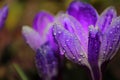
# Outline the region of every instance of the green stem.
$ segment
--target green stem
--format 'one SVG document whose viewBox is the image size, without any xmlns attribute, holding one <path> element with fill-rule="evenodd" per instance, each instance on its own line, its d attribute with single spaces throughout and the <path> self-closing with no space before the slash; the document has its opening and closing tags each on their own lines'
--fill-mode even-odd
<svg viewBox="0 0 120 80">
<path fill-rule="evenodd" d="M 23 80 L 28 80 L 28 79 L 22 70 L 18 65 L 14 63 L 13 65 L 17 72 L 21 78 Z"/>
</svg>

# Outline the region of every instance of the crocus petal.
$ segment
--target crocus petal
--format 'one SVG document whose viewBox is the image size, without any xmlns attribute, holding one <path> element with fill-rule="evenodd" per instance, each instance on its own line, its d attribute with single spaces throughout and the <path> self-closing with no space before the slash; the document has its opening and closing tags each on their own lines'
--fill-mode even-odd
<svg viewBox="0 0 120 80">
<path fill-rule="evenodd" d="M 106 9 L 105 10 L 100 16 L 97 22 L 97 25 L 102 32 L 106 31 L 106 30 L 111 23 L 114 17 L 115 19 L 117 15 L 116 13 L 116 9 L 115 11 L 114 7 L 110 7 Z"/>
<path fill-rule="evenodd" d="M 57 74 L 57 73 L 58 69 L 57 71 L 58 65 L 57 67 L 58 63 L 57 65 L 57 59 L 54 54 L 54 52 L 50 46 L 49 47 L 48 43 L 43 44 L 39 49 L 37 49 L 35 60 L 37 69 L 40 76 L 45 80 L 53 80 L 51 78 L 55 77 Z"/>
<path fill-rule="evenodd" d="M 93 73 L 93 77 L 94 75 L 95 80 L 99 80 L 100 78 L 100 71 L 99 73 L 100 69 L 99 71 L 98 61 L 100 48 L 101 44 L 98 30 L 98 27 L 90 26 L 89 38 L 88 45 L 88 60 L 91 66 Z"/>
<path fill-rule="evenodd" d="M 118 50 L 120 46 L 120 17 L 118 17 L 114 19 L 111 25 L 110 25 L 106 31 L 105 35 L 103 35 L 102 39 L 101 43 L 102 42 L 101 46 L 100 57 L 99 55 L 100 63 L 101 63 L 105 61 L 105 60 L 109 60 L 110 59 L 115 55 Z"/>
<path fill-rule="evenodd" d="M 38 33 L 34 30 L 31 28 L 27 26 L 23 26 L 22 31 L 22 33 L 26 41 L 33 50 L 37 50 L 40 46 L 40 45 L 44 43 L 44 42 L 41 41 L 41 37 L 39 35 L 39 33 Z"/>
<path fill-rule="evenodd" d="M 63 28 L 62 27 L 60 24 L 54 24 L 53 27 L 53 34 L 56 40 L 57 41 L 59 46 L 60 46 L 60 49 L 64 49 L 62 51 L 64 52 L 66 57 L 72 61 L 77 63 L 80 64 L 87 64 L 87 60 L 85 59 L 87 59 L 87 55 L 86 54 L 84 50 L 83 52 L 83 49 L 81 45 L 81 44 L 76 36 Z"/>
<path fill-rule="evenodd" d="M 60 16 L 55 20 L 59 20 L 57 21 L 59 22 L 63 25 L 61 26 L 65 26 L 63 27 L 71 33 L 71 34 L 75 34 L 80 41 L 82 47 L 83 45 L 83 47 L 87 53 L 88 39 L 88 34 L 77 20 L 73 17 L 69 15 L 65 14 L 64 14 Z"/>
<path fill-rule="evenodd" d="M 44 34 L 44 31 L 51 21 L 52 23 L 54 19 L 54 17 L 50 14 L 46 12 L 42 11 L 38 13 L 35 17 L 33 22 L 33 26 L 36 31 L 38 31 L 41 37 L 44 36 L 46 36 L 46 34 Z"/>
<path fill-rule="evenodd" d="M 46 41 L 48 41 L 54 51 L 58 51 L 58 46 L 52 34 L 52 27 L 53 23 L 50 23 L 46 28 L 44 32 L 45 32 L 46 36 Z"/>
<path fill-rule="evenodd" d="M 9 7 L 5 6 L 0 10 L 0 28 L 4 26 L 5 21 L 8 15 L 8 8 Z"/>
<path fill-rule="evenodd" d="M 68 14 L 71 15 L 77 19 L 84 28 L 88 31 L 88 26 L 93 25 L 95 26 L 98 16 L 98 14 L 94 8 L 89 4 L 78 1 L 73 1 L 70 5 L 67 11 Z"/>
</svg>

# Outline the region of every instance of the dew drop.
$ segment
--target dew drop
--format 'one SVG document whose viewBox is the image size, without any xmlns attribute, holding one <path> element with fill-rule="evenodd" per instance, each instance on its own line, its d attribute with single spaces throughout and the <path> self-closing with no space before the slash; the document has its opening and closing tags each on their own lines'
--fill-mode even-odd
<svg viewBox="0 0 120 80">
<path fill-rule="evenodd" d="M 83 53 L 80 53 L 81 56 L 83 56 Z"/>
<path fill-rule="evenodd" d="M 59 35 L 61 32 L 62 31 L 58 31 Z"/>
<path fill-rule="evenodd" d="M 110 31 L 110 34 L 112 34 L 112 31 Z"/>
<path fill-rule="evenodd" d="M 72 33 L 70 36 L 72 37 Z"/>
<path fill-rule="evenodd" d="M 55 65 L 56 63 L 57 62 L 53 61 L 52 64 Z"/>
<path fill-rule="evenodd" d="M 63 53 L 65 53 L 65 50 L 62 50 Z"/>
<path fill-rule="evenodd" d="M 53 27 L 53 32 L 55 30 Z"/>
<path fill-rule="evenodd" d="M 108 16 L 108 19 L 112 18 L 110 17 L 112 16 Z"/>
<path fill-rule="evenodd" d="M 81 59 L 78 59 L 79 62 L 81 62 Z"/>
<path fill-rule="evenodd" d="M 116 39 L 113 39 L 113 41 L 116 41 Z"/>
<path fill-rule="evenodd" d="M 112 49 L 112 47 L 109 47 L 109 49 Z"/>
<path fill-rule="evenodd" d="M 95 44 L 95 47 L 97 47 L 97 44 Z"/>
<path fill-rule="evenodd" d="M 119 28 L 119 26 L 116 27 Z"/>
<path fill-rule="evenodd" d="M 67 39 L 66 41 L 68 42 L 70 40 Z"/>
<path fill-rule="evenodd" d="M 44 53 L 46 53 L 46 50 L 44 50 Z"/>
<path fill-rule="evenodd" d="M 66 45 L 63 46 L 66 47 Z"/>
<path fill-rule="evenodd" d="M 103 51 L 104 55 L 106 52 L 107 51 Z"/>
<path fill-rule="evenodd" d="M 75 57 L 72 58 L 75 59 Z"/>
<path fill-rule="evenodd" d="M 55 31 L 53 34 L 56 35 Z"/>
<path fill-rule="evenodd" d="M 83 58 L 85 58 L 85 55 L 82 55 Z"/>
<path fill-rule="evenodd" d="M 77 40 L 77 37 L 75 37 L 75 40 Z"/>
</svg>

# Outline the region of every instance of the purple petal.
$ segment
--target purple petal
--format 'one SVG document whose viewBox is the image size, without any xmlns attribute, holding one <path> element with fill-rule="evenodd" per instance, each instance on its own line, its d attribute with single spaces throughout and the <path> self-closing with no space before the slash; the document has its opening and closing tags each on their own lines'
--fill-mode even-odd
<svg viewBox="0 0 120 80">
<path fill-rule="evenodd" d="M 85 29 L 88 30 L 88 26 L 93 25 L 95 26 L 98 16 L 98 14 L 94 8 L 89 4 L 77 1 L 73 1 L 70 5 L 67 12 L 68 12 L 69 15 L 71 15 L 76 18 Z"/>
<path fill-rule="evenodd" d="M 116 9 L 115 11 L 114 7 L 110 7 L 106 9 L 105 10 L 100 16 L 97 22 L 97 26 L 99 27 L 102 32 L 106 31 L 106 30 L 109 26 L 114 18 L 116 18 L 117 14 L 116 13 Z"/>
<path fill-rule="evenodd" d="M 71 33 L 71 34 L 75 34 L 80 41 L 81 45 L 82 46 L 83 46 L 87 53 L 88 39 L 88 31 L 85 31 L 85 30 L 77 20 L 73 17 L 69 15 L 65 14 L 64 14 L 60 16 L 56 19 L 63 25 L 61 26 L 65 26 L 63 27 Z"/>
<path fill-rule="evenodd" d="M 88 45 L 88 60 L 91 66 L 93 73 L 93 77 L 94 75 L 95 80 L 99 80 L 100 79 L 100 75 L 99 72 L 100 74 L 99 70 L 98 61 L 99 57 L 99 53 L 101 44 L 99 36 L 98 28 L 93 26 L 90 26 L 89 38 Z"/>
<path fill-rule="evenodd" d="M 62 50 L 65 54 L 66 57 L 72 61 L 77 63 L 80 64 L 87 64 L 86 60 L 87 62 L 87 57 L 86 53 L 83 49 L 80 42 L 79 41 L 77 37 L 73 34 L 72 34 L 63 28 L 62 27 L 62 26 L 58 24 L 54 24 L 53 27 L 53 34 L 56 40 L 57 41 L 59 46 L 60 46 L 60 50 L 61 48 Z"/>
<path fill-rule="evenodd" d="M 40 36 L 39 37 L 39 33 L 38 33 L 34 30 L 31 28 L 27 26 L 24 26 L 22 29 L 22 33 L 25 39 L 27 44 L 29 44 L 29 45 L 33 50 L 37 50 L 40 46 L 40 45 L 44 43 Z"/>
<path fill-rule="evenodd" d="M 44 32 L 46 28 L 49 24 L 51 21 L 52 23 L 54 19 L 53 15 L 50 14 L 46 12 L 42 11 L 40 12 L 35 16 L 33 24 L 34 29 L 39 32 L 40 36 L 43 37 L 41 36 L 46 36 L 44 33 Z"/>
<path fill-rule="evenodd" d="M 52 24 L 50 24 L 46 29 L 45 34 L 46 32 L 46 40 L 50 42 L 49 43 L 54 51 L 58 51 L 58 47 L 57 43 L 54 38 L 52 34 Z"/>
<path fill-rule="evenodd" d="M 0 11 L 0 28 L 4 26 L 5 21 L 8 15 L 8 6 L 4 6 Z"/>
<path fill-rule="evenodd" d="M 47 42 L 46 44 L 42 45 L 37 51 L 35 59 L 37 69 L 40 76 L 45 80 L 52 80 L 53 77 L 57 76 L 57 71 L 58 67 L 57 64 L 58 66 L 57 58 L 56 58 L 52 49 L 48 44 Z"/>
<path fill-rule="evenodd" d="M 101 44 L 99 35 L 98 30 L 98 28 L 96 27 L 90 26 L 89 38 L 88 45 L 88 59 L 91 64 L 92 62 L 94 66 L 94 62 L 96 65 L 98 62 L 99 53 Z"/>
<path fill-rule="evenodd" d="M 102 41 L 100 54 L 99 58 L 101 63 L 105 61 L 105 60 L 109 60 L 115 55 L 118 50 L 120 46 L 120 17 L 118 17 L 114 19 L 112 23 L 107 29 L 105 33 L 102 37 Z"/>
</svg>

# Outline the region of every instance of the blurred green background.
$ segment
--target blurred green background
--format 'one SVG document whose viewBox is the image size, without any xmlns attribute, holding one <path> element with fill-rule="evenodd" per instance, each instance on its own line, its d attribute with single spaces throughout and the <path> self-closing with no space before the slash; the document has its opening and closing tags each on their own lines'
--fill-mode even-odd
<svg viewBox="0 0 120 80">
<path fill-rule="evenodd" d="M 0 7 L 7 4 L 9 7 L 9 13 L 5 26 L 1 31 L 0 29 L 0 80 L 40 80 L 39 75 L 38 77 L 37 71 L 35 67 L 34 58 L 35 54 L 33 50 L 26 44 L 21 34 L 21 29 L 23 25 L 27 25 L 32 26 L 32 22 L 35 15 L 36 14 L 40 11 L 43 10 L 45 10 L 55 15 L 60 11 L 65 11 L 72 0 L 0 0 Z M 88 75 L 82 67 L 74 64 L 67 60 L 65 60 L 65 62 L 63 70 L 63 80 L 89 80 L 87 76 L 89 76 Z M 104 80 L 120 80 L 120 52 L 117 53 L 117 54 L 108 65 L 106 70 L 103 76 L 104 78 Z M 97 10 L 100 13 L 106 8 L 109 6 L 115 6 L 115 7 L 117 11 L 118 15 L 120 15 L 120 0 L 83 0 L 93 5 Z"/>
</svg>

